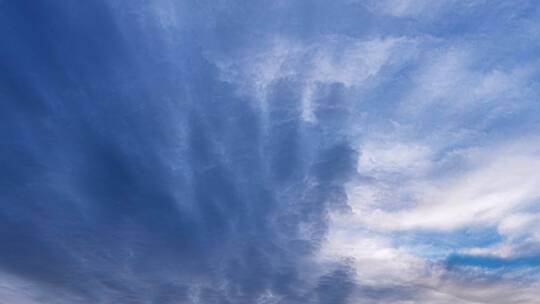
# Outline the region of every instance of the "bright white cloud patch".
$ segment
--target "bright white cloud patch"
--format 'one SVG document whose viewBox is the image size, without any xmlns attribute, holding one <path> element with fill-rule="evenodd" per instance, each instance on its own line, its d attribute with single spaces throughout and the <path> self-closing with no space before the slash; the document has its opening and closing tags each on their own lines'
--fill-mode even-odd
<svg viewBox="0 0 540 304">
<path fill-rule="evenodd" d="M 470 159 L 474 167 L 454 176 L 440 180 L 418 180 L 417 184 L 412 184 L 410 190 L 416 198 L 414 206 L 403 211 L 393 212 L 374 210 L 365 211 L 360 218 L 371 227 L 393 230 L 422 229 L 449 230 L 462 228 L 466 226 L 493 225 L 511 211 L 533 204 L 540 196 L 540 155 L 524 153 L 519 148 L 507 149 L 490 147 Z"/>
</svg>

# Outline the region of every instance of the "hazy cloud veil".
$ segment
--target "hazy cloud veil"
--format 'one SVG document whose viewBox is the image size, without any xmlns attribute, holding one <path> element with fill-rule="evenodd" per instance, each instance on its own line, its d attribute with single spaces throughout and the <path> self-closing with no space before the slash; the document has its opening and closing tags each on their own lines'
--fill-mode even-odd
<svg viewBox="0 0 540 304">
<path fill-rule="evenodd" d="M 0 0 L 0 303 L 26 304 L 43 303 L 239 303 L 538 303 L 540 294 L 540 89 L 537 81 L 540 75 L 540 5 L 535 1 L 485 1 L 361 0 L 318 1 L 152 0 L 32 1 Z"/>
</svg>

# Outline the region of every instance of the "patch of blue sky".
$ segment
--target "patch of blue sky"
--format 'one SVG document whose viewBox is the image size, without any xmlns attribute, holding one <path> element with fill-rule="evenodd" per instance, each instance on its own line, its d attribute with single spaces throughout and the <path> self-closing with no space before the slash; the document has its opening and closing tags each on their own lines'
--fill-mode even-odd
<svg viewBox="0 0 540 304">
<path fill-rule="evenodd" d="M 392 234 L 394 246 L 407 248 L 414 255 L 428 259 L 434 262 L 444 260 L 450 255 L 458 253 L 463 250 L 478 247 L 490 247 L 499 243 L 504 240 L 495 228 L 481 228 L 477 229 L 471 228 L 467 228 L 449 232 L 425 231 L 417 231 L 397 233 Z"/>
<path fill-rule="evenodd" d="M 491 256 L 464 255 L 462 254 L 452 254 L 445 259 L 445 263 L 449 268 L 465 266 L 469 266 L 482 268 L 501 269 L 506 269 L 510 271 L 514 269 L 525 268 L 535 269 L 540 273 L 540 255 L 525 256 L 506 258 Z"/>
</svg>

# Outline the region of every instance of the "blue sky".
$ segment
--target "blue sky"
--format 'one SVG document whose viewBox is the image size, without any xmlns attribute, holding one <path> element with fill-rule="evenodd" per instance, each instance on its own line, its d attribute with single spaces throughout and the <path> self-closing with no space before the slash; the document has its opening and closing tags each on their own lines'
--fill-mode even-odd
<svg viewBox="0 0 540 304">
<path fill-rule="evenodd" d="M 540 6 L 537 1 L 319 0 L 306 1 L 162 0 L 23 1 L 0 0 L 0 303 L 24 304 L 135 303 L 273 304 L 306 303 L 538 303 L 540 284 L 540 56 Z"/>
</svg>

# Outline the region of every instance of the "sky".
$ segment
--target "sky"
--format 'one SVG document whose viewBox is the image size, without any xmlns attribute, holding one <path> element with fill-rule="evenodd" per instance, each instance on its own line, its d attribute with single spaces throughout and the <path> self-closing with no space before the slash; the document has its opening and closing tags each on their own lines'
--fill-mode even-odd
<svg viewBox="0 0 540 304">
<path fill-rule="evenodd" d="M 179 304 L 237 304 L 540 303 L 540 5 L 539 1 L 466 0 L 272 0 L 94 0 L 90 1 L 0 0 L 0 304 Z"/>
</svg>

